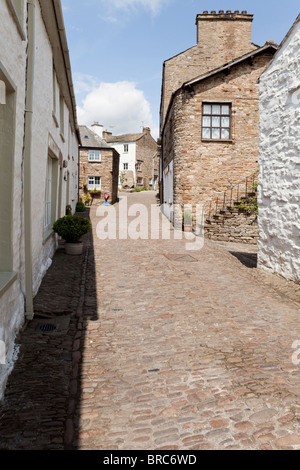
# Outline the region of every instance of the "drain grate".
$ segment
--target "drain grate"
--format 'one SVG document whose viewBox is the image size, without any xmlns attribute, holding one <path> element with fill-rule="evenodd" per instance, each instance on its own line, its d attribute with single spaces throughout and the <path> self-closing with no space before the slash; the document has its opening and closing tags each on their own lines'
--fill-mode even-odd
<svg viewBox="0 0 300 470">
<path fill-rule="evenodd" d="M 44 323 L 46 324 L 40 324 L 37 326 L 37 330 L 42 332 L 45 333 L 50 333 L 56 330 L 56 325 L 54 324 Z"/>
</svg>

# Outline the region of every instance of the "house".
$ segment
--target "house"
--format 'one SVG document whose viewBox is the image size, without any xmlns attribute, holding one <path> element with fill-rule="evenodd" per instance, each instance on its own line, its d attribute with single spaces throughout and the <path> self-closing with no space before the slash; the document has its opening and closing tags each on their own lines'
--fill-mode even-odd
<svg viewBox="0 0 300 470">
<path fill-rule="evenodd" d="M 0 399 L 3 395 L 7 378 L 12 369 L 17 349 L 14 339 L 25 321 L 34 318 L 33 300 L 57 247 L 57 238 L 52 229 L 54 220 L 66 214 L 66 205 L 71 205 L 74 213 L 78 197 L 78 146 L 79 140 L 74 93 L 61 5 L 58 0 L 2 0 L 0 4 L 0 21 L 1 27 L 0 46 L 0 203 L 0 341 L 5 350 L 5 364 L 0 367 Z"/>
<path fill-rule="evenodd" d="M 105 201 L 105 194 L 109 195 L 109 202 L 113 204 L 118 201 L 119 156 L 118 152 L 104 141 L 98 134 L 86 126 L 79 126 L 80 136 L 81 141 L 80 146 L 80 178 L 79 180 L 80 192 L 83 202 L 90 203 L 92 202 L 98 204 Z"/>
<path fill-rule="evenodd" d="M 197 35 L 197 45 L 164 62 L 163 73 L 160 120 L 161 166 L 162 202 L 166 216 L 175 223 L 180 223 L 184 204 L 204 206 L 206 214 L 209 206 L 229 188 L 233 187 L 256 172 L 258 167 L 259 133 L 259 88 L 258 79 L 272 59 L 278 47 L 271 41 L 260 47 L 251 42 L 251 27 L 254 17 L 246 12 L 205 11 L 196 17 Z"/>
<path fill-rule="evenodd" d="M 103 131 L 103 137 L 107 143 L 116 149 L 120 155 L 119 182 L 119 187 L 132 187 L 157 189 L 158 177 L 158 166 L 159 164 L 157 143 L 151 135 L 151 129 L 145 126 L 142 133 L 137 133 L 115 136 L 108 132 Z"/>
<path fill-rule="evenodd" d="M 260 169 L 258 206 L 259 210 L 258 224 L 260 237 L 258 244 L 258 267 L 280 275 L 289 280 L 299 283 L 300 279 L 300 157 L 300 64 L 299 52 L 300 31 L 300 14 L 282 42 L 272 61 L 260 78 L 260 146 L 259 165 Z"/>
</svg>

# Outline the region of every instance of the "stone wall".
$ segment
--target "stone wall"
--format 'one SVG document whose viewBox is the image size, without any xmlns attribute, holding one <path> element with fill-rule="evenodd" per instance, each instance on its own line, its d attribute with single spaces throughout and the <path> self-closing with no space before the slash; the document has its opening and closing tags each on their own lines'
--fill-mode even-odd
<svg viewBox="0 0 300 470">
<path fill-rule="evenodd" d="M 269 63 L 273 55 L 265 52 L 255 58 L 251 64 L 246 62 L 232 69 L 228 75 L 222 73 L 209 78 L 195 86 L 192 93 L 182 90 L 175 96 L 171 109 L 167 117 L 165 129 L 163 135 L 163 169 L 167 165 L 170 159 L 174 158 L 174 204 L 182 205 L 187 204 L 206 204 L 219 192 L 221 193 L 254 173 L 258 168 L 259 134 L 259 106 L 258 102 L 259 90 L 258 79 Z M 202 136 L 201 124 L 202 118 L 202 103 L 207 101 L 227 102 L 232 104 L 232 137 L 227 141 L 203 141 Z"/>
<path fill-rule="evenodd" d="M 234 14 L 229 15 L 219 14 L 203 14 L 197 16 L 197 31 L 198 41 L 197 45 L 165 61 L 163 71 L 163 93 L 161 107 L 161 124 L 163 124 L 165 119 L 168 107 L 173 93 L 182 86 L 182 84 L 192 79 L 218 67 L 236 58 L 257 48 L 251 41 L 251 28 L 253 16 L 245 14 Z"/>
<path fill-rule="evenodd" d="M 259 189 L 259 229 L 260 233 L 258 263 L 259 267 L 279 274 L 289 280 L 300 282 L 300 193 L 299 189 L 300 173 L 300 68 L 299 56 L 300 24 L 298 20 L 268 69 L 261 77 L 260 94 L 260 153 L 259 164 L 260 168 Z"/>
<path fill-rule="evenodd" d="M 157 153 L 158 147 L 156 142 L 151 135 L 149 130 L 144 133 L 143 137 L 137 140 L 136 145 L 136 158 L 137 162 L 141 161 L 141 171 L 136 170 L 136 178 L 143 178 L 143 186 L 149 189 L 149 180 L 153 178 L 155 165 L 157 168 L 157 156 L 153 162 L 153 156 Z"/>
<path fill-rule="evenodd" d="M 101 149 L 101 162 L 90 162 L 88 158 L 88 148 L 80 148 L 80 176 L 79 180 L 80 194 L 84 203 L 87 193 L 89 193 L 87 188 L 89 176 L 101 176 L 101 195 L 97 196 L 90 195 L 90 202 L 93 198 L 93 204 L 102 204 L 104 200 L 104 194 L 106 193 L 110 194 L 109 203 L 116 203 L 118 196 L 118 186 L 119 164 L 119 155 L 112 149 Z"/>
</svg>

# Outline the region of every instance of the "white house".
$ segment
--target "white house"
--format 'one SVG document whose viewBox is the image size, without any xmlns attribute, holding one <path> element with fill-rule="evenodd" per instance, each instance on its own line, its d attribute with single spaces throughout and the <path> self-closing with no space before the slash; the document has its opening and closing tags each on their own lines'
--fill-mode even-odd
<svg viewBox="0 0 300 470">
<path fill-rule="evenodd" d="M 61 5 L 59 0 L 1 0 L 0 5 L 0 193 L 0 349 L 0 398 L 2 398 L 7 378 L 13 366 L 17 350 L 15 339 L 26 318 L 30 321 L 34 316 L 33 301 L 57 247 L 57 238 L 52 230 L 53 221 L 66 214 L 66 205 L 70 204 L 74 212 L 78 194 L 78 150 L 79 140 L 74 93 Z"/>
<path fill-rule="evenodd" d="M 158 168 L 159 164 L 158 153 L 158 145 L 154 138 L 152 137 L 150 128 L 145 127 L 141 133 L 134 133 L 116 136 L 114 136 L 108 132 L 103 132 L 103 137 L 109 145 L 113 147 L 120 154 L 119 182 L 119 186 L 121 187 L 124 179 L 130 175 L 130 179 L 132 179 L 132 186 L 151 188 L 156 188 L 159 173 Z"/>
<path fill-rule="evenodd" d="M 273 273 L 277 273 L 289 280 L 300 282 L 300 58 L 299 54 L 300 34 L 300 14 L 294 24 L 283 41 L 269 66 L 262 75 L 260 81 L 260 152 L 259 163 L 260 167 L 259 188 L 259 228 L 260 236 L 259 243 L 258 266 Z"/>
</svg>

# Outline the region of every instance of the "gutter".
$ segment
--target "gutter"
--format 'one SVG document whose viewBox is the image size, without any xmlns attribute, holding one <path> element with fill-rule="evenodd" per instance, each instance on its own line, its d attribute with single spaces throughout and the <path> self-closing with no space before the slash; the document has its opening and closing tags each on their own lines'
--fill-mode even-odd
<svg viewBox="0 0 300 470">
<path fill-rule="evenodd" d="M 28 17 L 27 36 L 28 40 L 27 49 L 26 89 L 25 117 L 24 144 L 24 220 L 25 242 L 25 315 L 27 320 L 32 320 L 34 316 L 33 301 L 33 279 L 32 256 L 32 206 L 31 183 L 31 172 L 32 132 L 33 98 L 34 66 L 35 34 L 35 0 L 27 0 L 27 13 Z"/>
</svg>

